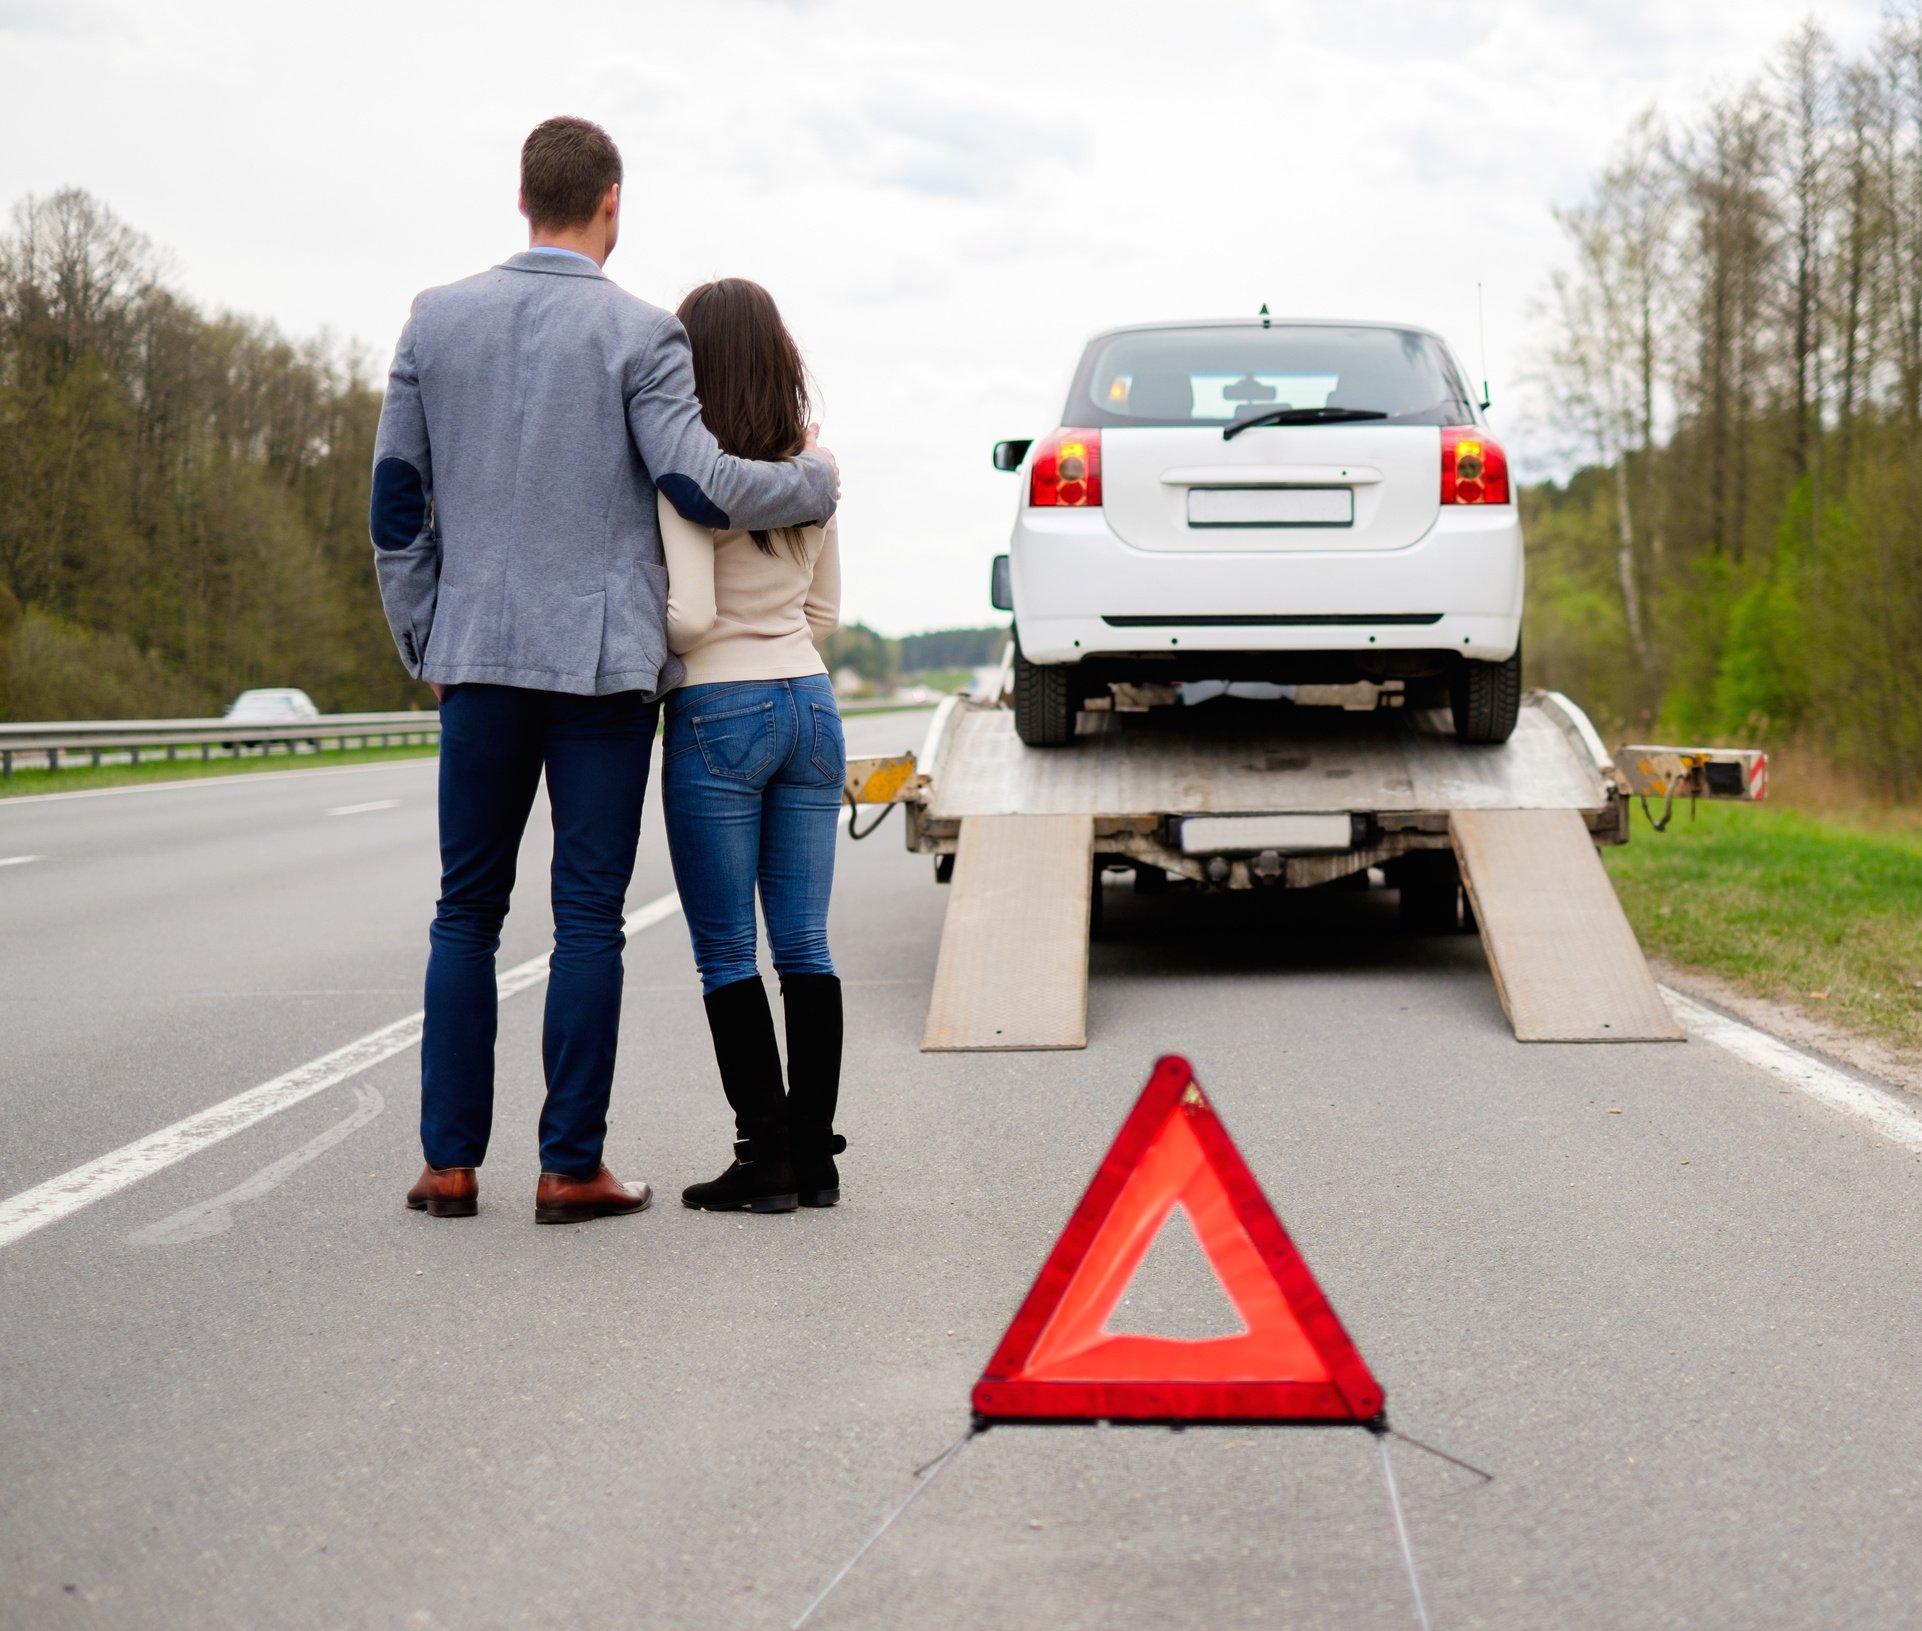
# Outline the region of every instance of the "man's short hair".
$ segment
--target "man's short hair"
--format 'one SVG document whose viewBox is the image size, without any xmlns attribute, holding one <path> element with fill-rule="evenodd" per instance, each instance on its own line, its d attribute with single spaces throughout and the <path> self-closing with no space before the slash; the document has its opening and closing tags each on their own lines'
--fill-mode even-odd
<svg viewBox="0 0 1922 1631">
<path fill-rule="evenodd" d="M 608 188 L 622 180 L 622 161 L 617 147 L 602 127 L 583 118 L 565 116 L 548 119 L 531 131 L 522 147 L 520 181 L 522 206 L 531 226 L 550 229 L 579 226 L 591 220 Z"/>
</svg>

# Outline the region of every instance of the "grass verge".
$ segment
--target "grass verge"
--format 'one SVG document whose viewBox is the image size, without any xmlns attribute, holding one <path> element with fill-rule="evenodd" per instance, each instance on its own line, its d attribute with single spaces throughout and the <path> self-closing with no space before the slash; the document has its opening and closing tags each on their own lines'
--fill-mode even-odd
<svg viewBox="0 0 1922 1631">
<path fill-rule="evenodd" d="M 1922 1049 L 1922 830 L 1884 830 L 1777 807 L 1703 803 L 1693 822 L 1682 808 L 1667 833 L 1654 833 L 1637 813 L 1632 843 L 1603 853 L 1618 894 L 1646 951 L 1728 979 L 1753 995 L 1785 1003 L 1905 1049 Z"/>
<path fill-rule="evenodd" d="M 434 757 L 438 750 L 432 745 L 221 758 L 212 760 L 147 761 L 139 765 L 84 766 L 57 770 L 25 770 L 0 779 L 0 798 L 238 775 L 333 768 L 338 766 Z"/>
</svg>

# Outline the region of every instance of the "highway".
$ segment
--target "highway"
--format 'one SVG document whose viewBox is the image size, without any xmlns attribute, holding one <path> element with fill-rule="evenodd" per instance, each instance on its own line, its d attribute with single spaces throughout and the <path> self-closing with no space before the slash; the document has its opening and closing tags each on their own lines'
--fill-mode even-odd
<svg viewBox="0 0 1922 1631">
<path fill-rule="evenodd" d="M 649 1214 L 572 1228 L 533 1227 L 540 988 L 503 1003 L 500 1106 L 477 1219 L 433 1221 L 400 1205 L 417 1167 L 415 1053 L 403 1051 L 0 1247 L 0 1627 L 13 1628 L 621 1628 L 757 1631 L 789 1626 L 968 1424 L 968 1392 L 1158 1054 L 1184 1052 L 1386 1391 L 1395 1427 L 1494 1474 L 1493 1483 L 1390 1440 L 1428 1620 L 1438 1628 L 1911 1627 L 1922 1595 L 1922 1335 L 1911 1267 L 1922 1254 L 1922 1156 L 1718 1046 L 1520 1046 L 1509 1033 L 1477 941 L 1405 936 L 1388 895 L 1136 897 L 1114 884 L 1092 960 L 1089 1049 L 1077 1054 L 923 1055 L 917 1051 L 946 899 L 925 859 L 902 852 L 898 817 L 867 843 L 843 842 L 832 934 L 849 1010 L 843 1205 L 771 1218 L 688 1213 L 677 1191 L 723 1166 L 729 1137 L 682 922 L 671 914 L 632 935 L 609 1164 L 660 1191 Z M 0 804 L 0 1198 L 1 1202 L 279 1076 L 415 1011 L 435 887 L 433 763 L 418 761 Z M 807 1622 L 852 1628 L 1413 1627 L 1418 1621 L 1372 1437 L 1359 1430 L 998 1428 L 966 1446 Z M 1191 1243 L 1162 1242 L 1123 1304 L 1136 1328 L 1201 1336 L 1226 1313 Z M 500 967 L 543 953 L 546 833 L 536 813 Z M 658 811 L 650 806 L 630 906 L 637 912 L 672 891 Z M 851 752 L 914 747 L 925 714 L 850 720 Z"/>
</svg>

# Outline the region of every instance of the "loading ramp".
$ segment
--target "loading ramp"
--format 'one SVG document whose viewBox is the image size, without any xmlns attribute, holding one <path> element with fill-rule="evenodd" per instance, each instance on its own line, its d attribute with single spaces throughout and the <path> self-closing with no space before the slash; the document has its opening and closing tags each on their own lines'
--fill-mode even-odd
<svg viewBox="0 0 1922 1631">
<path fill-rule="evenodd" d="M 936 714 L 919 757 L 851 766 L 850 797 L 907 804 L 909 849 L 932 855 L 953 884 L 922 1047 L 928 1051 L 1084 1047 L 1090 893 L 1096 858 L 1179 874 L 1210 888 L 1312 887 L 1376 867 L 1408 891 L 1424 878 L 1460 878 L 1514 1034 L 1523 1041 L 1680 1041 L 1599 859 L 1598 847 L 1627 840 L 1628 794 L 1645 789 L 1613 762 L 1583 712 L 1559 693 L 1527 695 L 1514 736 L 1499 747 L 1457 743 L 1444 713 L 1385 711 L 1359 716 L 1330 709 L 1253 705 L 1085 714 L 1074 744 L 1040 751 L 1019 742 L 1009 709 L 949 698 Z M 1688 750 L 1624 749 L 1627 755 Z"/>
</svg>

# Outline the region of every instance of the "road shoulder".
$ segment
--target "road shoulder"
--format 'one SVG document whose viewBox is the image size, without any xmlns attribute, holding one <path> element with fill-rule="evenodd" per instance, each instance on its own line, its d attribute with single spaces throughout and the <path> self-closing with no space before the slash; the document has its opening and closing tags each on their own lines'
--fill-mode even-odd
<svg viewBox="0 0 1922 1631">
<path fill-rule="evenodd" d="M 1794 1005 L 1751 995 L 1732 981 L 1698 969 L 1686 968 L 1653 956 L 1648 962 L 1658 981 L 1700 1001 L 1708 1003 L 1785 1042 L 1873 1079 L 1892 1090 L 1922 1096 L 1922 1053 L 1896 1048 L 1875 1038 L 1829 1023 Z"/>
</svg>

